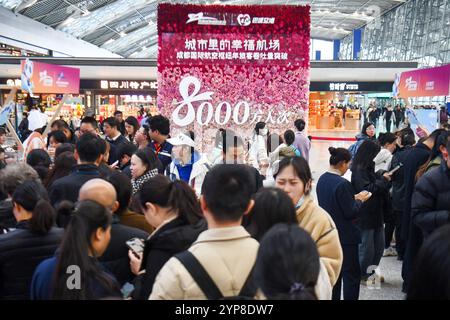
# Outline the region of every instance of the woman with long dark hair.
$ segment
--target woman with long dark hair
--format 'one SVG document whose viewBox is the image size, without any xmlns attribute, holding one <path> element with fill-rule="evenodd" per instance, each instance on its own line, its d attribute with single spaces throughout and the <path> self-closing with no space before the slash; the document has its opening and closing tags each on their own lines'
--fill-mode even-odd
<svg viewBox="0 0 450 320">
<path fill-rule="evenodd" d="M 72 172 L 73 167 L 77 164 L 77 162 L 72 152 L 64 152 L 56 157 L 53 168 L 48 172 L 47 177 L 44 181 L 44 185 L 48 190 L 53 182 L 58 179 L 64 177 L 68 175 Z"/>
<path fill-rule="evenodd" d="M 295 208 L 290 197 L 282 190 L 277 188 L 262 188 L 254 195 L 255 204 L 248 216 L 250 221 L 246 226 L 243 224 L 252 237 L 259 241 L 265 236 L 271 228 L 278 224 L 298 225 Z M 320 267 L 320 275 L 315 287 L 315 294 L 318 300 L 330 300 L 332 295 L 332 288 L 325 265 L 321 262 Z"/>
<path fill-rule="evenodd" d="M 371 266 L 378 266 L 382 257 L 384 249 L 383 204 L 387 196 L 390 185 L 391 176 L 387 173 L 375 173 L 375 166 L 374 159 L 380 150 L 380 146 L 376 143 L 372 141 L 364 141 L 361 145 L 354 159 L 352 166 L 352 185 L 357 193 L 364 191 L 372 193 L 372 197 L 362 205 L 359 211 L 358 218 L 359 216 L 358 225 L 361 231 L 361 243 L 359 247 L 359 257 L 361 269 L 361 280 L 366 281 L 369 277 L 368 268 Z"/>
<path fill-rule="evenodd" d="M 121 293 L 117 282 L 113 276 L 106 272 L 97 260 L 104 252 L 109 244 L 111 227 L 112 215 L 110 211 L 98 203 L 88 200 L 79 203 L 71 217 L 70 223 L 66 229 L 62 243 L 55 257 L 43 261 L 37 268 L 33 276 L 31 288 L 32 299 L 79 300 L 91 300 L 109 297 L 120 297 Z M 79 274 L 78 279 L 74 278 L 74 274 Z"/>
<path fill-rule="evenodd" d="M 55 220 L 55 212 L 50 204 L 47 192 L 43 186 L 38 182 L 34 181 L 27 181 L 17 187 L 12 196 L 14 218 L 17 220 L 16 230 L 0 236 L 0 299 L 16 299 L 25 300 L 30 298 L 30 285 L 34 270 L 40 262 L 52 256 L 59 245 L 63 236 L 64 229 L 54 228 Z"/>
<path fill-rule="evenodd" d="M 134 138 L 140 127 L 139 121 L 134 117 L 132 116 L 130 116 L 125 119 L 125 127 L 126 133 L 125 137 L 132 143 L 134 143 Z"/>
<path fill-rule="evenodd" d="M 366 122 L 363 126 L 361 132 L 355 137 L 357 141 L 349 147 L 349 150 L 352 156 L 352 160 L 354 158 L 358 150 L 358 149 L 364 141 L 369 140 L 375 141 L 376 139 L 376 135 L 375 137 L 376 132 L 376 128 L 374 124 L 370 122 Z"/>
<path fill-rule="evenodd" d="M 143 184 L 138 196 L 140 205 L 147 221 L 156 229 L 145 242 L 143 256 L 138 258 L 130 251 L 129 256 L 132 271 L 138 276 L 135 281 L 135 290 L 133 294 L 134 299 L 148 299 L 152 290 L 155 279 L 159 271 L 172 256 L 189 248 L 198 237 L 200 233 L 206 230 L 206 224 L 202 217 L 202 212 L 194 191 L 184 182 L 179 180 L 172 182 L 165 176 L 158 175 Z"/>
<path fill-rule="evenodd" d="M 296 300 L 318 300 L 314 289 L 318 281 L 320 270 L 320 257 L 315 242 L 308 233 L 294 224 L 277 224 L 266 233 L 261 241 L 255 266 L 255 282 L 266 298 L 271 299 Z"/>
</svg>

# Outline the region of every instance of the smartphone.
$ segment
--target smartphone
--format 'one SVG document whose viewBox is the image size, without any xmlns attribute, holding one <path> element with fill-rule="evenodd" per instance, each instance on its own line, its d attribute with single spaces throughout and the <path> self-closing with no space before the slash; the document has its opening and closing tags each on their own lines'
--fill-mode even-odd
<svg viewBox="0 0 450 320">
<path fill-rule="evenodd" d="M 386 173 L 390 174 L 388 175 L 392 175 L 393 174 L 400 169 L 403 165 L 403 163 L 400 163 L 390 171 Z"/>
<path fill-rule="evenodd" d="M 110 166 L 113 167 L 114 167 L 118 165 L 119 163 L 118 159 L 117 161 L 116 161 Z"/>
<path fill-rule="evenodd" d="M 145 244 L 143 239 L 137 238 L 133 238 L 125 242 L 127 246 L 133 253 L 134 253 L 136 257 L 140 257 L 142 254 L 143 253 Z"/>
</svg>

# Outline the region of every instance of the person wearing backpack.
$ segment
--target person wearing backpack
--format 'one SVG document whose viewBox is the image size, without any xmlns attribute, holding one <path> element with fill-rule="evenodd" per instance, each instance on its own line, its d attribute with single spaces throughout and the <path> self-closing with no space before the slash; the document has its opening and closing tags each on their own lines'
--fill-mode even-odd
<svg viewBox="0 0 450 320">
<path fill-rule="evenodd" d="M 354 158 L 360 146 L 364 141 L 369 140 L 376 141 L 375 135 L 376 133 L 376 129 L 374 124 L 370 122 L 368 122 L 363 125 L 361 132 L 355 137 L 357 141 L 353 144 L 348 149 L 352 156 L 352 160 Z"/>
<path fill-rule="evenodd" d="M 220 299 L 224 297 L 242 297 L 253 298 L 256 294 L 256 287 L 252 285 L 251 276 L 255 262 L 259 245 L 241 225 L 242 219 L 253 207 L 252 193 L 254 189 L 254 183 L 248 169 L 243 165 L 224 164 L 213 167 L 204 181 L 204 190 L 200 200 L 202 210 L 208 225 L 208 230 L 202 232 L 194 243 L 188 250 L 176 255 L 167 262 L 157 276 L 149 300 L 206 300 Z"/>
</svg>

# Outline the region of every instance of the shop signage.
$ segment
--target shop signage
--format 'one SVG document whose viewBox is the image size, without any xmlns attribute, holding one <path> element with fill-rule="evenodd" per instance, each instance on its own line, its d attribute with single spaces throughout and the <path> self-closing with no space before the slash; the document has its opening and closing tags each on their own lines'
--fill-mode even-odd
<svg viewBox="0 0 450 320">
<path fill-rule="evenodd" d="M 66 93 L 78 94 L 80 85 L 80 69 L 74 68 L 64 67 L 56 65 L 37 62 L 26 59 L 21 62 L 22 71 L 21 74 L 21 88 L 32 95 L 40 93 L 53 93 L 68 94 Z"/>
<path fill-rule="evenodd" d="M 392 92 L 393 82 L 350 82 L 310 82 L 310 91 L 315 92 L 377 92 Z"/>
<path fill-rule="evenodd" d="M 117 80 L 112 81 L 110 80 L 101 80 L 100 83 L 100 88 L 105 90 L 110 89 L 125 89 L 140 90 L 157 89 L 157 81 L 151 81 L 121 80 L 117 81 Z"/>
<path fill-rule="evenodd" d="M 330 83 L 329 86 L 329 90 L 332 91 L 358 91 L 359 89 L 359 84 L 340 82 L 342 83 Z"/>
</svg>

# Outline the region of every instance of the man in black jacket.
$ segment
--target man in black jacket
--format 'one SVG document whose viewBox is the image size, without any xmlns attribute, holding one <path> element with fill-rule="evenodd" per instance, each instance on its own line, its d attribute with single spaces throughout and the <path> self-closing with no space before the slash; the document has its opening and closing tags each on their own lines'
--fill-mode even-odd
<svg viewBox="0 0 450 320">
<path fill-rule="evenodd" d="M 118 129 L 122 135 L 125 135 L 126 133 L 125 122 L 123 118 L 123 112 L 118 110 L 114 112 L 114 116 L 115 118 L 118 122 Z"/>
<path fill-rule="evenodd" d="M 77 166 L 74 167 L 72 173 L 65 177 L 55 180 L 49 190 L 49 195 L 51 203 L 55 208 L 61 201 L 66 200 L 73 202 L 77 201 L 79 191 L 82 185 L 91 179 L 98 178 L 100 174 L 98 166 L 102 160 L 102 146 L 100 138 L 95 135 L 90 133 L 86 133 L 79 138 L 76 144 L 75 157 L 77 160 Z"/>
<path fill-rule="evenodd" d="M 99 260 L 115 277 L 122 287 L 127 282 L 131 282 L 134 277 L 130 268 L 130 261 L 128 255 L 128 249 L 126 242 L 133 238 L 139 238 L 144 240 L 148 238 L 149 234 L 139 229 L 120 224 L 120 218 L 115 214 L 113 214 L 111 229 L 111 240 L 106 250 Z M 114 213 L 119 209 L 119 204 L 117 200 L 116 190 L 112 184 L 102 179 L 93 179 L 83 185 L 79 194 L 79 201 L 89 200 L 96 201 L 112 211 Z"/>
<path fill-rule="evenodd" d="M 110 156 L 107 164 L 112 164 L 118 160 L 119 162 L 120 160 L 118 157 L 117 150 L 123 146 L 130 143 L 125 137 L 119 130 L 120 124 L 116 118 L 111 117 L 104 120 L 103 125 L 103 129 L 106 136 L 106 140 L 111 146 L 110 152 Z"/>
<path fill-rule="evenodd" d="M 433 148 L 439 135 L 446 131 L 443 129 L 439 129 L 432 132 L 427 139 L 422 142 L 417 143 L 410 151 L 404 162 L 404 175 L 405 193 L 402 226 L 401 237 L 406 245 L 406 250 L 402 268 L 402 277 L 404 281 L 403 286 L 403 292 L 407 292 L 409 277 L 415 257 L 422 243 L 422 234 L 416 225 L 411 223 L 411 202 L 414 189 L 416 174 L 419 168 L 429 160 Z"/>
<path fill-rule="evenodd" d="M 447 141 L 446 150 L 442 152 L 444 160 L 439 167 L 428 172 L 420 178 L 416 185 L 412 201 L 412 213 L 413 223 L 421 229 L 424 237 L 426 237 L 438 228 L 450 222 L 450 159 L 449 155 L 450 147 L 450 140 Z"/>
</svg>

